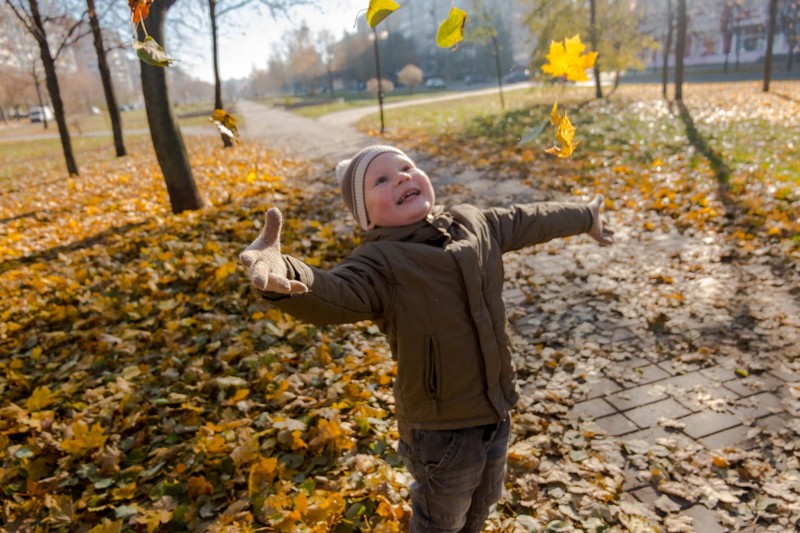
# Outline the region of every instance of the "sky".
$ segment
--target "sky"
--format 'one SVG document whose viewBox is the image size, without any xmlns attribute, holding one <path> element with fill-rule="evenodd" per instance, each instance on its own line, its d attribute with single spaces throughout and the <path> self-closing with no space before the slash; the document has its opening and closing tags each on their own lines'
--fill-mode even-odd
<svg viewBox="0 0 800 533">
<path fill-rule="evenodd" d="M 312 6 L 303 6 L 292 9 L 288 18 L 281 15 L 276 21 L 266 10 L 260 15 L 255 8 L 247 7 L 228 13 L 218 23 L 221 30 L 219 51 L 220 55 L 220 75 L 223 80 L 243 78 L 248 77 L 254 68 L 264 69 L 275 45 L 280 45 L 285 34 L 300 27 L 304 21 L 314 34 L 327 28 L 338 41 L 344 31 L 353 32 L 357 13 L 368 6 L 370 0 L 315 0 Z M 202 44 L 181 53 L 180 66 L 192 76 L 209 82 L 213 82 L 213 70 L 211 56 L 210 43 L 203 40 Z"/>
</svg>

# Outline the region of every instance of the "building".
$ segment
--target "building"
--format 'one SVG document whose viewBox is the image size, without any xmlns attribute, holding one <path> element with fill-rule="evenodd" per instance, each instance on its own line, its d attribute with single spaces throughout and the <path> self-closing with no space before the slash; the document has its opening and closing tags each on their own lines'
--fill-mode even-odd
<svg viewBox="0 0 800 533">
<path fill-rule="evenodd" d="M 762 0 L 740 0 L 736 2 L 728 2 L 724 0 L 698 0 L 687 3 L 687 26 L 686 49 L 684 63 L 687 67 L 707 65 L 740 64 L 754 63 L 763 60 L 767 46 L 767 29 L 769 18 L 769 2 Z M 664 44 L 667 25 L 666 3 L 662 0 L 637 0 L 637 9 L 643 10 L 652 29 L 650 32 L 657 41 Z M 789 54 L 788 40 L 778 23 L 773 46 L 773 55 Z M 663 60 L 663 51 L 656 51 L 645 62 L 648 67 L 660 67 Z M 669 59 L 669 65 L 674 64 L 674 56 Z M 677 2 L 672 2 L 674 11 Z"/>
</svg>

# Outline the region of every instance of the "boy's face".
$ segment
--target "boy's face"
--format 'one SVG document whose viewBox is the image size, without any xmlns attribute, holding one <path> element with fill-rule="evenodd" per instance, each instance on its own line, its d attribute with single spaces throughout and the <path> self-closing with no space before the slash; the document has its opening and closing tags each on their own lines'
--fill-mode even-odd
<svg viewBox="0 0 800 533">
<path fill-rule="evenodd" d="M 425 218 L 432 210 L 435 200 L 435 195 L 430 180 L 424 172 L 416 167 L 413 161 L 399 153 L 387 152 L 376 157 L 370 164 L 365 175 L 364 185 L 365 191 L 365 203 L 369 221 L 369 230 L 378 227 L 398 227 L 415 223 Z"/>
</svg>

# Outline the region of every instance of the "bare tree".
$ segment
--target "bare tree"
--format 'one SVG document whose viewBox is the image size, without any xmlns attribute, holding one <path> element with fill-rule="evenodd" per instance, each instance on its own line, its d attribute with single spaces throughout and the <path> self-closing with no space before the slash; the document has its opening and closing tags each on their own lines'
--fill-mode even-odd
<svg viewBox="0 0 800 533">
<path fill-rule="evenodd" d="M 667 98 L 668 71 L 669 61 L 669 56 L 672 50 L 674 27 L 674 17 L 672 9 L 672 0 L 667 0 L 667 30 L 663 54 L 662 77 L 662 97 Z"/>
<path fill-rule="evenodd" d="M 781 4 L 780 15 L 781 25 L 788 49 L 787 62 L 786 70 L 791 71 L 793 67 L 793 62 L 795 51 L 800 43 L 800 0 L 786 0 Z"/>
<path fill-rule="evenodd" d="M 204 207 L 204 201 L 197 188 L 181 133 L 172 111 L 170 101 L 165 69 L 140 62 L 142 86 L 149 128 L 156 156 L 164 176 L 173 212 L 178 213 L 188 210 L 195 210 Z M 168 10 L 172 7 L 176 0 L 158 0 L 151 5 L 147 25 L 148 34 L 159 43 L 164 43 L 164 26 Z M 144 39 L 143 28 L 139 27 L 139 39 Z"/>
<path fill-rule="evenodd" d="M 123 139 L 120 113 L 117 103 L 110 71 L 107 59 L 107 52 L 104 45 L 102 32 L 96 9 L 94 0 L 86 0 L 88 17 L 93 36 L 93 40 L 98 62 L 98 67 L 111 123 L 116 154 L 119 157 L 126 156 L 126 151 Z"/>
<path fill-rule="evenodd" d="M 774 40 L 777 22 L 778 0 L 770 0 L 769 7 L 769 13 L 768 30 L 764 65 L 763 88 L 763 92 L 769 92 L 771 77 L 773 50 Z"/>
<path fill-rule="evenodd" d="M 597 4 L 596 0 L 589 0 L 590 6 L 590 22 L 589 33 L 592 50 L 597 51 L 598 49 L 598 35 L 599 33 L 597 25 Z M 601 99 L 603 95 L 600 77 L 600 70 L 598 61 L 595 61 L 593 68 L 593 72 L 595 81 L 595 88 L 596 98 Z"/>
<path fill-rule="evenodd" d="M 274 19 L 283 14 L 292 6 L 309 4 L 309 0 L 208 0 L 208 5 L 212 39 L 212 52 L 213 64 L 215 109 L 224 109 L 222 97 L 221 80 L 219 72 L 219 57 L 218 24 L 219 18 L 232 11 L 248 6 L 264 7 L 268 9 Z M 224 146 L 231 147 L 233 143 L 229 136 L 221 134 Z"/>
<path fill-rule="evenodd" d="M 684 78 L 684 61 L 686 41 L 687 25 L 686 0 L 678 0 L 677 25 L 677 36 L 675 52 L 675 100 L 682 101 L 682 89 Z"/>
<path fill-rule="evenodd" d="M 498 92 L 501 108 L 505 110 L 501 62 L 501 47 L 498 41 L 498 15 L 495 13 L 490 13 L 485 0 L 473 0 L 473 6 L 477 14 L 470 26 L 470 30 L 467 37 L 470 41 L 482 44 L 491 43 L 493 56 L 495 64 L 495 70 L 498 87 Z M 474 22 L 477 18 L 477 24 Z"/>
<path fill-rule="evenodd" d="M 83 22 L 83 17 L 76 19 L 70 17 L 65 13 L 55 14 L 41 11 L 38 0 L 6 0 L 7 4 L 28 32 L 35 40 L 39 49 L 39 53 L 45 74 L 45 80 L 58 129 L 68 173 L 72 175 L 79 175 L 78 167 L 75 159 L 70 136 L 67 126 L 63 102 L 56 69 L 56 60 L 62 51 L 83 36 L 79 30 Z M 48 28 L 57 24 L 61 31 L 57 40 L 52 35 L 48 35 Z M 51 46 L 51 40 L 55 42 L 55 46 Z"/>
</svg>

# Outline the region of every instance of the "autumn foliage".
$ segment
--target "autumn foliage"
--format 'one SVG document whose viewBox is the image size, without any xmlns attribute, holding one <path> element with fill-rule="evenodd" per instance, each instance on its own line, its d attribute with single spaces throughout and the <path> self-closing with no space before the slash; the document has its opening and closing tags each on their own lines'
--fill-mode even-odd
<svg viewBox="0 0 800 533">
<path fill-rule="evenodd" d="M 161 174 L 148 143 L 139 141 L 124 160 L 90 159 L 80 179 L 38 169 L 35 163 L 19 172 L 26 180 L 0 180 L 0 491 L 3 496 L 0 521 L 7 530 L 124 531 L 198 530 L 219 531 L 403 531 L 407 526 L 409 476 L 394 451 L 397 439 L 391 389 L 396 370 L 382 337 L 371 323 L 317 329 L 265 306 L 235 260 L 258 232 L 266 207 L 278 206 L 284 214 L 283 250 L 316 265 L 330 267 L 359 241 L 335 189 L 325 181 L 331 170 L 292 160 L 247 141 L 223 151 L 212 136 L 188 141 L 192 166 L 210 207 L 173 216 Z M 560 95 L 582 132 L 581 149 L 565 160 L 545 155 L 546 141 L 518 145 L 525 130 L 552 117 L 551 94 L 528 93 L 503 114 L 483 105 L 479 115 L 441 121 L 442 105 L 398 114 L 386 141 L 479 171 L 499 187 L 518 179 L 514 195 L 580 195 L 601 192 L 620 239 L 610 254 L 635 246 L 644 251 L 630 262 L 613 261 L 598 275 L 578 245 L 552 244 L 508 258 L 508 284 L 524 303 L 509 306 L 510 319 L 529 328 L 515 336 L 521 399 L 513 414 L 507 492 L 488 524 L 494 531 L 565 530 L 686 530 L 668 497 L 657 514 L 623 495 L 626 467 L 662 493 L 718 511 L 734 526 L 745 523 L 788 531 L 799 517 L 794 443 L 800 434 L 796 421 L 777 434 L 759 434 L 761 449 L 697 450 L 668 439 L 652 445 L 622 444 L 570 411 L 601 362 L 626 376 L 625 356 L 652 352 L 679 365 L 702 364 L 724 347 L 748 361 L 736 375 L 757 374 L 765 367 L 761 352 L 776 360 L 792 349 L 781 336 L 794 319 L 777 313 L 694 338 L 660 335 L 670 316 L 707 316 L 727 311 L 724 297 L 703 306 L 693 301 L 686 281 L 702 274 L 714 281 L 720 266 L 740 262 L 742 271 L 791 273 L 798 259 L 797 126 L 796 92 L 783 99 L 740 85 L 735 90 L 714 86 L 686 99 L 699 134 L 731 169 L 725 175 L 688 140 L 681 118 L 652 88 L 622 88 L 612 100 L 598 101 L 580 88 Z M 650 258 L 664 238 L 677 235 L 709 240 L 724 250 L 717 261 L 680 253 L 655 266 Z M 621 311 L 643 325 L 636 339 L 614 344 L 598 324 Z M 445 201 L 454 201 L 467 188 L 461 183 L 442 184 L 431 174 Z M 436 128 L 424 130 L 420 115 Z"/>
</svg>

